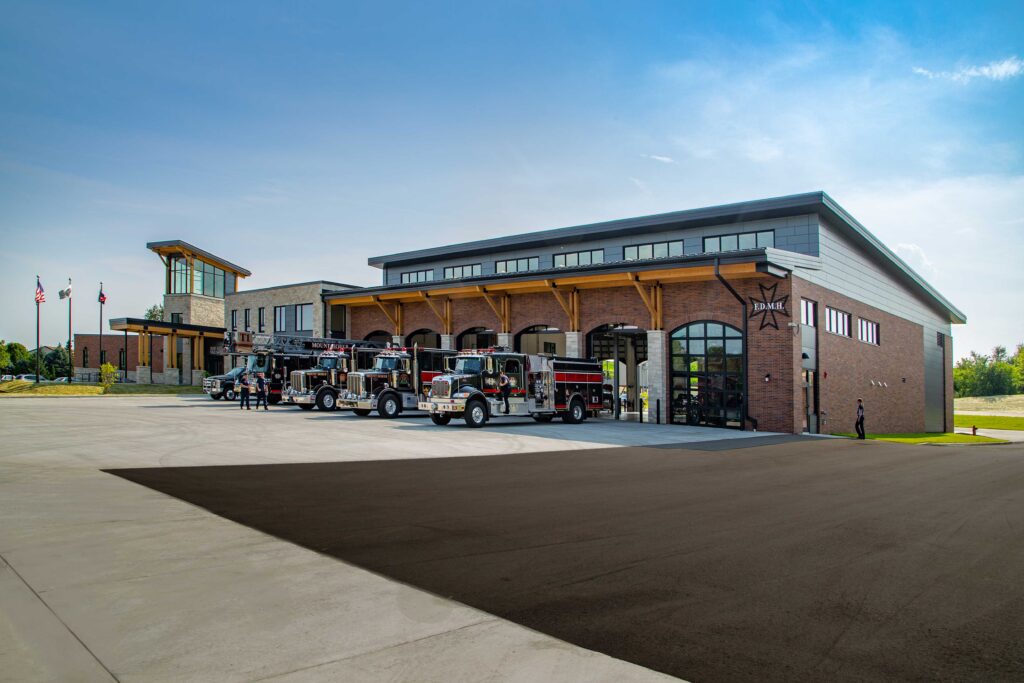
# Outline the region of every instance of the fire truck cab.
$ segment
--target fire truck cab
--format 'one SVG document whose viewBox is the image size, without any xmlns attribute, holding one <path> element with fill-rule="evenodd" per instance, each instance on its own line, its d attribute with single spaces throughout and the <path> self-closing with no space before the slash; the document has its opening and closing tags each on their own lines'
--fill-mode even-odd
<svg viewBox="0 0 1024 683">
<path fill-rule="evenodd" d="M 348 373 L 357 369 L 366 368 L 372 365 L 374 356 L 380 352 L 380 345 L 343 347 L 321 353 L 316 366 L 308 369 L 292 371 L 290 378 L 290 385 L 284 394 L 283 403 L 296 405 L 305 410 L 310 410 L 315 407 L 321 410 L 331 411 L 336 409 L 338 396 L 345 391 Z"/>
<path fill-rule="evenodd" d="M 444 371 L 446 360 L 455 355 L 453 350 L 414 348 L 387 348 L 377 353 L 372 367 L 368 370 L 349 372 L 347 378 L 347 391 L 338 399 L 338 408 L 352 409 L 356 415 L 365 416 L 376 410 L 383 418 L 393 418 L 404 412 L 418 411 L 419 403 L 433 379 Z"/>
<path fill-rule="evenodd" d="M 539 422 L 548 422 L 558 415 L 567 423 L 579 423 L 600 409 L 603 401 L 603 376 L 600 365 L 595 360 L 523 354 L 493 349 L 460 352 L 456 358 L 452 370 L 434 379 L 428 396 L 420 401 L 419 408 L 429 413 L 433 422 L 439 425 L 448 424 L 453 417 L 462 417 L 469 427 L 480 427 L 493 417 L 504 416 L 504 403 L 499 385 L 502 372 L 508 377 L 511 388 L 509 398 L 509 416 L 530 417 Z"/>
</svg>

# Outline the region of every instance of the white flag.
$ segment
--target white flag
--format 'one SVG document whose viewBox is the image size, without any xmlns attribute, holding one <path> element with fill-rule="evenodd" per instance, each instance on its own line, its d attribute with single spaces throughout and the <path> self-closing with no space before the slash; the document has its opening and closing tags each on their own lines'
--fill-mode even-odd
<svg viewBox="0 0 1024 683">
<path fill-rule="evenodd" d="M 59 290 L 59 299 L 71 298 L 72 292 L 72 286 L 70 282 L 66 289 Z"/>
</svg>

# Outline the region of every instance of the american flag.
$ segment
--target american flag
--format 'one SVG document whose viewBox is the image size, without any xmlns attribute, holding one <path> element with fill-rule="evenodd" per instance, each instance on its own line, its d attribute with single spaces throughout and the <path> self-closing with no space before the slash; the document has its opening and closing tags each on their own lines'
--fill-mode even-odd
<svg viewBox="0 0 1024 683">
<path fill-rule="evenodd" d="M 35 300 L 36 304 L 45 302 L 45 293 L 38 276 L 37 277 L 37 284 L 35 292 Z"/>
</svg>

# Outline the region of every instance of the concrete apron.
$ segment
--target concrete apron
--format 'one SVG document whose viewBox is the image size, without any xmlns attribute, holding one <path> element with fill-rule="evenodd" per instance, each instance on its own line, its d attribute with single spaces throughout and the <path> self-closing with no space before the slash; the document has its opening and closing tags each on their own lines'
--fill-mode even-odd
<svg viewBox="0 0 1024 683">
<path fill-rule="evenodd" d="M 191 505 L 99 471 L 99 467 L 327 461 L 409 457 L 412 442 L 423 453 L 448 456 L 608 446 L 626 443 L 669 443 L 743 436 L 735 432 L 607 423 L 588 425 L 528 425 L 476 430 L 439 428 L 419 420 L 375 420 L 282 409 L 254 415 L 204 397 L 143 397 L 114 404 L 95 399 L 6 402 L 0 409 L 0 517 L 0 670 L 17 680 L 203 679 L 208 680 L 296 679 L 353 680 L 669 680 L 666 676 L 570 644 L 241 526 Z M 344 430 L 353 447 L 339 449 L 338 432 Z"/>
</svg>

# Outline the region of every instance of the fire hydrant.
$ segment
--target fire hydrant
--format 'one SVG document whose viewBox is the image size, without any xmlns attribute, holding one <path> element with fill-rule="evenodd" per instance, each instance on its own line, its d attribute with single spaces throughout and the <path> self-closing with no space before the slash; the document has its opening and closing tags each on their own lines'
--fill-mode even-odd
<svg viewBox="0 0 1024 683">
<path fill-rule="evenodd" d="M 977 427 L 972 425 L 972 434 L 973 436 L 977 436 Z"/>
</svg>

